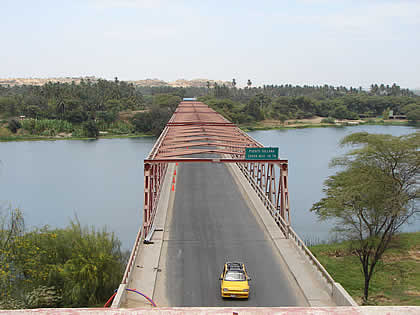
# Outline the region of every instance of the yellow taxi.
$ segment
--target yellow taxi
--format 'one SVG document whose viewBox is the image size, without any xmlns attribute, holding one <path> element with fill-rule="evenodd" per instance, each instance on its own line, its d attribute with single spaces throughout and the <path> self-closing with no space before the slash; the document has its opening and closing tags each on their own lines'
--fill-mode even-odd
<svg viewBox="0 0 420 315">
<path fill-rule="evenodd" d="M 250 289 L 248 281 L 252 280 L 248 276 L 244 264 L 239 262 L 226 262 L 222 273 L 220 276 L 219 280 L 221 280 L 221 296 L 224 298 L 242 298 L 246 299 L 249 297 L 249 293 Z"/>
</svg>

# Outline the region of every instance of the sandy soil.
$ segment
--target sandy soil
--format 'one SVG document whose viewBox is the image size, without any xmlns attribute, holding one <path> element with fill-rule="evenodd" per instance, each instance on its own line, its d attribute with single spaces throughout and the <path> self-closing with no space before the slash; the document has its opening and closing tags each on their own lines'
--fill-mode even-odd
<svg viewBox="0 0 420 315">
<path fill-rule="evenodd" d="M 118 118 L 124 121 L 127 121 L 131 119 L 135 114 L 148 111 L 149 110 L 137 110 L 135 111 L 123 111 L 119 112 L 118 116 L 120 117 Z"/>
<path fill-rule="evenodd" d="M 282 121 L 276 120 L 272 120 L 268 119 L 261 122 L 261 124 L 265 127 L 291 127 L 298 126 L 303 124 L 307 125 L 314 124 L 320 124 L 322 120 L 325 117 L 314 116 L 314 117 L 307 119 L 298 119 L 286 120 L 283 125 Z"/>
<path fill-rule="evenodd" d="M 325 117 L 314 116 L 314 117 L 307 119 L 295 119 L 287 120 L 283 123 L 278 120 L 272 120 L 268 119 L 263 121 L 258 125 L 269 128 L 271 127 L 273 128 L 280 127 L 297 127 L 305 125 L 325 125 L 321 122 Z M 366 121 L 360 120 L 335 120 L 336 125 L 344 124 L 353 125 L 357 125 Z M 402 123 L 407 122 L 407 120 L 383 120 L 387 123 L 391 123 L 393 122 Z"/>
</svg>

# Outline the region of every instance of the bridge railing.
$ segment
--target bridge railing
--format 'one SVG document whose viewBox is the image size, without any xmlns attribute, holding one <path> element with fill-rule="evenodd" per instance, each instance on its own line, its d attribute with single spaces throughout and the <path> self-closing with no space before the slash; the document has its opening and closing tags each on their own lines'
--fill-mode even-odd
<svg viewBox="0 0 420 315">
<path fill-rule="evenodd" d="M 143 230 L 144 229 L 140 228 L 137 234 L 133 248 L 131 253 L 124 273 L 123 278 L 121 283 L 123 284 L 127 284 L 132 272 L 134 263 L 140 248 L 140 245 L 142 241 L 143 237 Z"/>
<path fill-rule="evenodd" d="M 291 239 L 300 251 L 304 253 L 304 254 L 318 270 L 325 281 L 331 290 L 331 295 L 334 291 L 336 283 L 332 277 L 311 252 L 308 248 L 303 241 L 286 221 L 281 216 L 279 212 L 273 204 L 268 198 L 266 194 L 257 183 L 254 178 L 249 173 L 245 166 L 241 163 L 237 163 L 239 168 L 247 180 L 253 188 L 264 205 L 274 219 L 286 238 Z"/>
</svg>

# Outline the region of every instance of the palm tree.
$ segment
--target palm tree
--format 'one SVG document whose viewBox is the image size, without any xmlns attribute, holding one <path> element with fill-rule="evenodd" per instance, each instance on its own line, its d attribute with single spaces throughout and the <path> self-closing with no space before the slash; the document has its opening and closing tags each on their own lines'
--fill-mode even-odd
<svg viewBox="0 0 420 315">
<path fill-rule="evenodd" d="M 63 121 L 63 117 L 65 112 L 65 104 L 63 100 L 61 100 L 57 103 L 56 107 L 56 111 L 61 114 L 61 118 Z"/>
</svg>

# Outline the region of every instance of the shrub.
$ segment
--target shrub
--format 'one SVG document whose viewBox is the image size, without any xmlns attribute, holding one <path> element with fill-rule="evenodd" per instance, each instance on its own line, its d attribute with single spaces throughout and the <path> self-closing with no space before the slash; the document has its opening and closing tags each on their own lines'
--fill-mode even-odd
<svg viewBox="0 0 420 315">
<path fill-rule="evenodd" d="M 167 122 L 171 118 L 172 113 L 166 109 L 160 109 L 162 108 L 153 107 L 151 111 L 142 113 L 138 113 L 132 117 L 132 121 L 135 131 L 140 132 L 151 132 L 156 136 L 160 134 L 164 128 Z"/>
<path fill-rule="evenodd" d="M 133 131 L 133 126 L 129 123 L 122 121 L 118 121 L 118 122 L 111 124 L 109 129 L 112 133 L 117 134 L 125 134 L 132 133 Z"/>
<path fill-rule="evenodd" d="M 7 128 L 13 133 L 16 133 L 18 129 L 19 129 L 23 126 L 21 124 L 18 120 L 14 119 L 11 119 L 8 124 Z"/>
<path fill-rule="evenodd" d="M 46 119 L 39 119 L 41 120 L 33 119 L 26 119 L 22 121 L 22 128 L 32 134 L 56 135 L 57 133 L 64 132 L 68 133 L 72 132 L 74 128 L 72 123 L 64 120 Z"/>
<path fill-rule="evenodd" d="M 331 117 L 326 117 L 328 118 L 323 118 L 321 121 L 321 123 L 331 124 L 335 124 L 335 119 Z"/>
<path fill-rule="evenodd" d="M 93 137 L 97 138 L 99 135 L 99 129 L 95 121 L 94 120 L 90 120 L 88 121 L 83 123 L 82 127 L 83 129 L 84 135 L 88 137 Z"/>
<path fill-rule="evenodd" d="M 121 251 L 121 243 L 115 236 L 104 229 L 99 231 L 88 227 L 82 227 L 78 221 L 70 223 L 69 227 L 62 229 L 51 229 L 47 226 L 27 232 L 24 231 L 23 218 L 17 209 L 7 214 L 0 213 L 0 241 L 6 240 L 6 246 L 0 247 L 0 309 L 52 307 L 80 307 L 93 306 L 104 303 L 119 285 L 127 260 L 128 254 Z"/>
<path fill-rule="evenodd" d="M 60 294 L 55 287 L 39 286 L 26 295 L 26 301 L 28 308 L 56 308 L 60 307 L 62 302 L 63 298 Z"/>
</svg>

